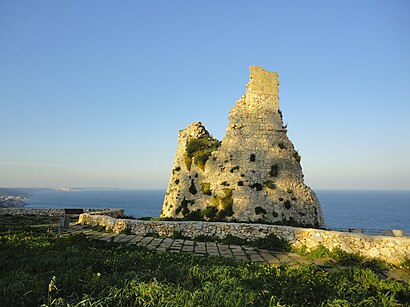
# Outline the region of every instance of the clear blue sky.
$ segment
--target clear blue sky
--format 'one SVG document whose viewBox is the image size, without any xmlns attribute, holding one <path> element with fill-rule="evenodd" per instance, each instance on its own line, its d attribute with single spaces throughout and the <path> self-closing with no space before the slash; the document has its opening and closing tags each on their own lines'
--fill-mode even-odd
<svg viewBox="0 0 410 307">
<path fill-rule="evenodd" d="M 279 72 L 281 105 L 289 136 L 301 154 L 306 183 L 314 188 L 395 189 L 410 189 L 410 1 L 215 1 L 22 1 L 0 0 L 0 186 L 12 187 L 23 186 L 98 186 L 132 188 L 166 188 L 176 149 L 178 131 L 193 121 L 201 121 L 213 135 L 220 139 L 224 136 L 230 110 L 245 91 L 250 65 L 261 65 L 267 70 Z"/>
</svg>

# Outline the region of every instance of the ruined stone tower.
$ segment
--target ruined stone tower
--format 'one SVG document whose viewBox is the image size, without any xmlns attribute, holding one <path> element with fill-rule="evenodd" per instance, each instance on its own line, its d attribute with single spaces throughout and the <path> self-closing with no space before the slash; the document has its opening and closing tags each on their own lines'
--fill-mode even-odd
<svg viewBox="0 0 410 307">
<path fill-rule="evenodd" d="M 176 156 L 160 216 L 191 220 L 267 222 L 286 225 L 323 227 L 324 223 L 320 205 L 314 192 L 304 184 L 302 170 L 300 164 L 300 156 L 287 136 L 287 131 L 283 124 L 281 112 L 279 108 L 278 87 L 278 73 L 265 71 L 260 66 L 250 66 L 250 81 L 246 87 L 246 94 L 240 98 L 230 112 L 228 125 L 225 138 L 220 142 L 210 135 L 201 122 L 195 122 L 179 132 Z"/>
</svg>

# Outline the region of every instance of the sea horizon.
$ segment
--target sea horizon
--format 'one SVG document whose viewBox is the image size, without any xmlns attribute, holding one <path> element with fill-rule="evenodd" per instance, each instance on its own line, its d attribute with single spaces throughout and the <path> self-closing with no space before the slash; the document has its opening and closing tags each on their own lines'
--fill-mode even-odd
<svg viewBox="0 0 410 307">
<path fill-rule="evenodd" d="M 410 190 L 398 189 L 394 190 L 390 189 L 381 190 L 371 189 L 314 189 L 320 203 L 327 228 L 352 228 L 375 229 L 397 229 L 410 230 L 410 222 L 408 218 L 410 214 Z M 66 187 L 61 188 L 11 188 L 9 189 L 28 195 L 26 202 L 28 208 L 123 208 L 126 215 L 139 217 L 159 217 L 166 190 L 159 188 L 131 188 L 77 187 L 70 190 Z M 10 188 L 0 188 L 0 193 L 5 190 Z"/>
</svg>

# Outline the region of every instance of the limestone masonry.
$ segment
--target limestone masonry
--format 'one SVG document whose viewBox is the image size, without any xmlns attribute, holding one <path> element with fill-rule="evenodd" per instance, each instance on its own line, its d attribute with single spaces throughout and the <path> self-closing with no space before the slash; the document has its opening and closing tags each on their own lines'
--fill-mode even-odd
<svg viewBox="0 0 410 307">
<path fill-rule="evenodd" d="M 365 257 L 381 259 L 397 265 L 410 256 L 410 237 L 376 236 L 354 233 L 338 232 L 318 229 L 260 224 L 231 223 L 192 221 L 149 221 L 120 219 L 102 215 L 98 212 L 81 214 L 79 219 L 79 223 L 95 226 L 99 225 L 116 233 L 124 232 L 138 235 L 157 234 L 161 236 L 172 236 L 176 231 L 185 237 L 195 238 L 202 236 L 225 238 L 229 235 L 252 241 L 261 238 L 265 238 L 270 234 L 286 240 L 294 247 L 300 247 L 305 246 L 309 250 L 322 246 L 326 247 L 331 250 L 338 248 L 350 253 L 359 253 Z"/>
<path fill-rule="evenodd" d="M 287 130 L 282 121 L 282 114 L 279 108 L 278 86 L 279 82 L 277 73 L 266 71 L 257 66 L 250 66 L 250 80 L 246 87 L 246 94 L 240 98 L 230 112 L 228 125 L 225 138 L 220 142 L 210 135 L 201 122 L 195 122 L 179 132 L 176 156 L 160 216 L 193 220 L 220 221 L 242 221 L 267 222 L 286 225 L 324 227 L 324 222 L 319 202 L 314 192 L 304 184 L 302 170 L 300 163 L 300 156 L 287 136 Z"/>
</svg>

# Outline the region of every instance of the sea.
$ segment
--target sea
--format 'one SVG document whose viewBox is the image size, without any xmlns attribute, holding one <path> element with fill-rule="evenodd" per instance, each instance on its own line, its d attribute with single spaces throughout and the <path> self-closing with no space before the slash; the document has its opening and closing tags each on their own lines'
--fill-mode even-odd
<svg viewBox="0 0 410 307">
<path fill-rule="evenodd" d="M 326 228 L 351 228 L 374 229 L 395 229 L 410 230 L 410 191 L 395 191 L 357 190 L 316 190 L 324 216 Z M 162 206 L 165 190 L 126 190 L 122 189 L 104 190 L 83 190 L 65 191 L 49 189 L 32 189 L 30 193 L 30 199 L 26 201 L 27 207 L 36 208 L 124 208 L 126 215 L 137 217 L 158 217 Z"/>
</svg>

